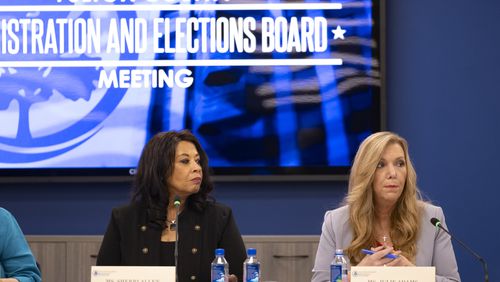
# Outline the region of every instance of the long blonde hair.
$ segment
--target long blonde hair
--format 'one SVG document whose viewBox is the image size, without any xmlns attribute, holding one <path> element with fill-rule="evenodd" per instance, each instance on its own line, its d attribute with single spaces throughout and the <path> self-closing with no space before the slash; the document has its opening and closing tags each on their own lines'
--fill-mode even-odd
<svg viewBox="0 0 500 282">
<path fill-rule="evenodd" d="M 372 247 L 375 241 L 374 226 L 375 211 L 374 206 L 373 183 L 376 168 L 386 147 L 391 144 L 400 144 L 404 152 L 407 171 L 405 185 L 401 195 L 391 216 L 391 229 L 390 236 L 395 247 L 400 250 L 405 257 L 414 262 L 416 253 L 416 243 L 420 222 L 421 196 L 416 184 L 416 173 L 410 159 L 406 140 L 392 132 L 378 132 L 365 139 L 360 146 L 354 160 L 349 179 L 349 193 L 343 202 L 349 206 L 349 218 L 353 233 L 353 239 L 346 252 L 350 259 L 352 265 L 358 264 L 364 256 L 360 249 Z"/>
</svg>

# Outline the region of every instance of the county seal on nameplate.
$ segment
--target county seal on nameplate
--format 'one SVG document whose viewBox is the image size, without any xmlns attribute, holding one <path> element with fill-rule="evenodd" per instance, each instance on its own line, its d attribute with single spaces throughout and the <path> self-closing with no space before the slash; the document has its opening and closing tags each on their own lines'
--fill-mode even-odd
<svg viewBox="0 0 500 282">
<path fill-rule="evenodd" d="M 92 266 L 91 271 L 91 282 L 175 282 L 175 267 L 171 266 Z"/>
<path fill-rule="evenodd" d="M 435 267 L 362 267 L 353 267 L 351 269 L 351 282 L 435 282 Z"/>
</svg>

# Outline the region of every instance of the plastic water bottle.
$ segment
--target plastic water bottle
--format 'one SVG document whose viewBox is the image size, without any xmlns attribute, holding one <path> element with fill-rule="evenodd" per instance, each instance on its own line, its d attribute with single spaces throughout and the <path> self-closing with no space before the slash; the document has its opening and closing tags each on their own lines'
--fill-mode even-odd
<svg viewBox="0 0 500 282">
<path fill-rule="evenodd" d="M 259 282 L 260 280 L 260 262 L 257 260 L 256 255 L 256 249 L 252 248 L 248 248 L 250 249 L 247 249 L 247 258 L 244 263 L 243 268 L 243 282 Z"/>
<path fill-rule="evenodd" d="M 216 249 L 215 252 L 215 258 L 211 264 L 211 281 L 214 282 L 228 282 L 229 271 L 229 267 L 228 263 L 224 257 L 224 249 Z"/>
<path fill-rule="evenodd" d="M 343 254 L 343 250 L 341 249 L 337 249 L 335 253 L 335 256 L 331 264 L 330 275 L 331 273 L 331 282 L 344 282 L 348 281 L 348 264 Z"/>
</svg>

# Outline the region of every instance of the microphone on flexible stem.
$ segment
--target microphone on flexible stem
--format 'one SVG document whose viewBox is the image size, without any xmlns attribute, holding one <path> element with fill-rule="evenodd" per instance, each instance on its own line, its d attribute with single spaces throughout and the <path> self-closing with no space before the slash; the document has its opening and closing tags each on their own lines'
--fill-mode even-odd
<svg viewBox="0 0 500 282">
<path fill-rule="evenodd" d="M 178 275 L 178 249 L 178 236 L 179 224 L 178 219 L 181 202 L 181 200 L 179 196 L 177 194 L 174 198 L 173 204 L 176 210 L 175 221 L 175 234 L 176 232 L 175 240 L 174 255 L 175 263 L 176 277 L 176 281 L 178 281 L 179 280 Z"/>
<path fill-rule="evenodd" d="M 448 235 L 459 243 L 470 253 L 477 259 L 481 262 L 484 271 L 484 275 L 485 275 L 484 281 L 487 282 L 489 281 L 489 277 L 487 268 L 487 264 L 485 260 L 459 239 L 452 235 L 448 230 L 443 227 L 439 219 L 435 218 L 431 218 L 430 221 L 436 228 L 439 228 L 448 234 Z"/>
</svg>

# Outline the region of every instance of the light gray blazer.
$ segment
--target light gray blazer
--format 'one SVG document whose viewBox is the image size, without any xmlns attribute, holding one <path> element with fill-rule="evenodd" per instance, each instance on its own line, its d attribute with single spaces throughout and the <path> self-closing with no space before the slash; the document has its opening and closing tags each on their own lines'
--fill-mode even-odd
<svg viewBox="0 0 500 282">
<path fill-rule="evenodd" d="M 441 230 L 437 230 L 430 222 L 431 217 L 435 217 L 441 221 L 443 227 L 447 228 L 445 221 L 444 214 L 441 208 L 424 202 L 424 207 L 421 220 L 420 232 L 417 243 L 416 266 L 435 266 L 436 270 L 436 282 L 455 281 L 460 281 L 456 260 L 452 245 L 450 236 Z M 327 211 L 325 215 L 319 244 L 314 264 L 312 282 L 319 282 L 330 281 L 330 264 L 334 257 L 335 249 L 347 249 L 352 240 L 352 230 L 349 223 L 349 210 L 347 205 L 333 210 Z"/>
</svg>

